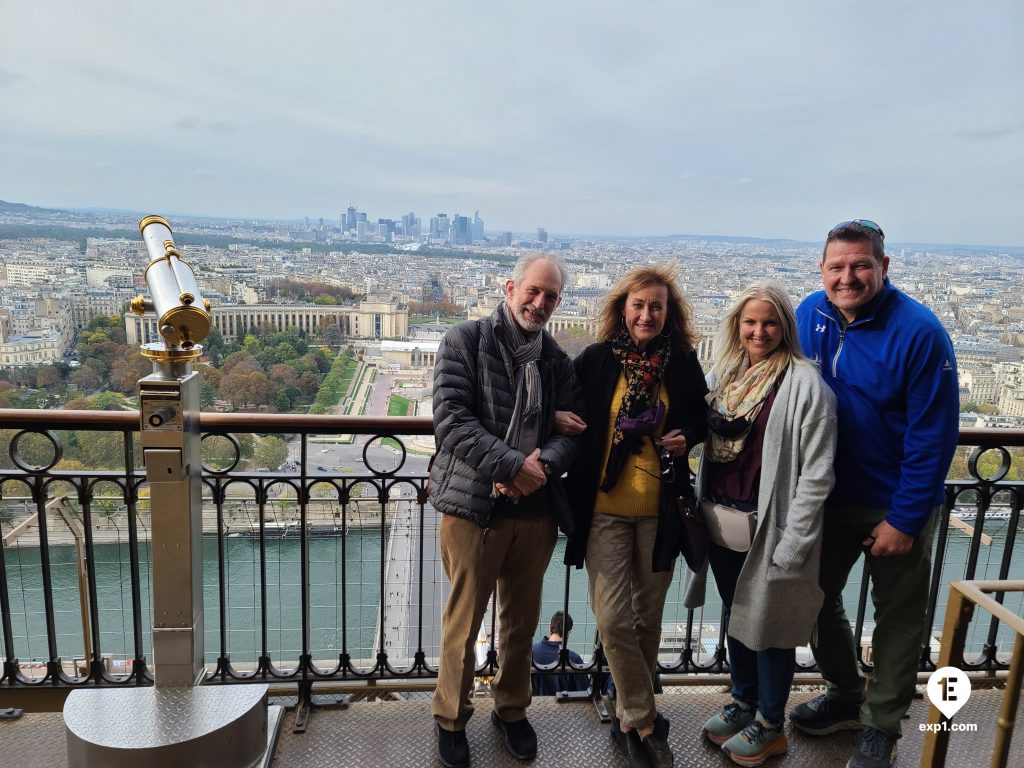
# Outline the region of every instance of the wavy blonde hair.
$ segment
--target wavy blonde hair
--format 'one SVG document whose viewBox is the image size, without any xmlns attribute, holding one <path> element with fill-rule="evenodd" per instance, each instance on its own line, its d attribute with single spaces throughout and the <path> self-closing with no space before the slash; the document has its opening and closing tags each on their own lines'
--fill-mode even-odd
<svg viewBox="0 0 1024 768">
<path fill-rule="evenodd" d="M 597 339 L 603 342 L 611 342 L 622 328 L 625 303 L 629 294 L 651 285 L 663 285 L 667 288 L 668 300 L 665 328 L 672 340 L 686 351 L 691 351 L 700 337 L 693 324 L 693 309 L 677 284 L 678 266 L 674 263 L 641 266 L 630 270 L 610 289 L 598 320 Z"/>
<path fill-rule="evenodd" d="M 760 281 L 747 287 L 730 307 L 720 324 L 715 342 L 715 360 L 714 369 L 719 382 L 718 389 L 733 380 L 747 360 L 746 352 L 740 340 L 739 328 L 742 311 L 748 301 L 755 299 L 771 304 L 779 317 L 782 336 L 779 346 L 773 354 L 784 354 L 788 362 L 801 363 L 808 362 L 800 347 L 796 326 L 795 312 L 791 298 L 783 286 L 775 281 Z"/>
</svg>

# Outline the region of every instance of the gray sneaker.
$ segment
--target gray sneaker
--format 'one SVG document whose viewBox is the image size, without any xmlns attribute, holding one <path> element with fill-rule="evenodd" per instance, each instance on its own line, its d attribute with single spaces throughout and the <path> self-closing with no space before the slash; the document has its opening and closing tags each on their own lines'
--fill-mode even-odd
<svg viewBox="0 0 1024 768">
<path fill-rule="evenodd" d="M 823 694 L 808 702 L 799 705 L 790 714 L 790 719 L 794 726 L 803 732 L 812 735 L 824 735 L 846 730 L 860 730 L 862 726 L 860 720 L 860 706 L 836 701 Z"/>
<path fill-rule="evenodd" d="M 890 768 L 895 764 L 897 751 L 897 739 L 872 727 L 868 726 L 863 729 L 857 743 L 855 752 L 847 764 L 847 768 Z"/>
<path fill-rule="evenodd" d="M 733 736 L 741 731 L 755 719 L 755 711 L 753 707 L 739 700 L 735 700 L 724 706 L 721 712 L 711 717 L 705 724 L 703 730 L 703 735 L 713 743 L 720 746 Z"/>
<path fill-rule="evenodd" d="M 761 766 L 771 757 L 785 753 L 788 748 L 788 741 L 781 724 L 769 724 L 758 714 L 756 719 L 722 745 L 722 750 L 735 764 L 749 768 Z"/>
</svg>

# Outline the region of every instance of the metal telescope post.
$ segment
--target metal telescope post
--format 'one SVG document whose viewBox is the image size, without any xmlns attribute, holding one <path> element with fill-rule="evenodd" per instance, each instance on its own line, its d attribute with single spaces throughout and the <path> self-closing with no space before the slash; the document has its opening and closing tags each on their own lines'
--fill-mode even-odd
<svg viewBox="0 0 1024 768">
<path fill-rule="evenodd" d="M 200 343 L 210 331 L 209 305 L 203 300 L 191 268 L 179 258 L 167 220 L 155 215 L 142 219 L 140 229 L 150 257 L 145 276 L 152 300 L 139 296 L 131 302 L 131 310 L 141 315 L 155 310 L 162 341 L 142 345 L 142 354 L 153 362 L 153 373 L 139 381 L 142 450 L 150 492 L 152 516 L 153 617 L 153 649 L 156 687 L 196 686 L 205 677 L 203 623 L 201 460 L 200 452 L 198 375 L 192 369 L 192 361 L 202 354 Z"/>
<path fill-rule="evenodd" d="M 161 340 L 141 345 L 143 355 L 153 362 L 153 373 L 140 380 L 141 447 L 150 491 L 154 674 L 155 686 L 126 689 L 84 689 L 71 692 L 64 707 L 69 768 L 99 765 L 112 767 L 146 765 L 150 768 L 179 768 L 183 765 L 234 768 L 270 765 L 284 708 L 267 705 L 268 685 L 200 686 L 205 676 L 204 642 L 202 514 L 198 376 L 191 363 L 203 353 L 200 343 L 210 331 L 210 304 L 202 297 L 191 267 L 180 258 L 168 221 L 161 216 L 146 216 L 139 225 L 150 259 L 145 276 L 151 299 L 140 296 L 131 302 L 131 310 L 142 316 L 154 311 Z"/>
</svg>

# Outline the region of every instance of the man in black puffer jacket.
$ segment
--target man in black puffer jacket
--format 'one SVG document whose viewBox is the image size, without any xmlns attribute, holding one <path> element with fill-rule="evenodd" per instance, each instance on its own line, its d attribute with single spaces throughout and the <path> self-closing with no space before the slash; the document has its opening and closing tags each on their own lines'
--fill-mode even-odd
<svg viewBox="0 0 1024 768">
<path fill-rule="evenodd" d="M 567 274 L 557 258 L 539 252 L 519 259 L 505 287 L 506 299 L 489 318 L 461 323 L 450 330 L 441 342 L 434 373 L 433 414 L 436 451 L 430 474 L 430 501 L 443 514 L 439 531 L 441 557 L 451 588 L 443 616 L 438 679 L 432 710 L 438 729 L 438 757 L 447 768 L 462 768 L 470 763 L 465 727 L 474 709 L 470 697 L 475 661 L 473 645 L 493 590 L 497 587 L 500 631 L 499 670 L 492 683 L 494 703 L 492 721 L 503 732 L 505 744 L 516 759 L 531 759 L 537 754 L 536 734 L 524 715 L 531 698 L 530 670 L 532 639 L 538 623 L 543 577 L 557 537 L 556 522 L 566 530 L 572 522 L 560 476 L 575 456 L 575 438 L 554 434 L 555 410 L 584 413 L 572 363 L 543 327 L 560 301 Z"/>
</svg>

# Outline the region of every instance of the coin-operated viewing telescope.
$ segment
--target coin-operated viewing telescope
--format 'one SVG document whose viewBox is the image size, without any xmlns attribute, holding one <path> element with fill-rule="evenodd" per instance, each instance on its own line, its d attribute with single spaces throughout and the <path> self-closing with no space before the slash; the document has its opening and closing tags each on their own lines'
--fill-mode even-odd
<svg viewBox="0 0 1024 768">
<path fill-rule="evenodd" d="M 131 300 L 130 309 L 141 317 L 148 311 L 156 312 L 158 332 L 164 341 L 142 345 L 142 353 L 151 360 L 162 362 L 192 360 L 199 357 L 203 348 L 198 344 L 208 335 L 210 328 L 210 304 L 200 293 L 192 268 L 182 260 L 173 240 L 171 229 L 167 219 L 152 214 L 142 219 L 139 225 L 150 259 L 145 276 L 151 299 L 139 296 Z"/>
<path fill-rule="evenodd" d="M 151 298 L 140 296 L 131 301 L 131 310 L 141 315 L 154 311 L 161 340 L 141 345 L 141 353 L 153 362 L 153 373 L 139 380 L 142 454 L 151 491 L 153 596 L 153 645 L 156 687 L 194 685 L 206 675 L 203 663 L 202 518 L 198 380 L 191 363 L 203 353 L 200 343 L 210 331 L 210 309 L 200 293 L 192 268 L 181 259 L 167 219 L 153 215 L 143 218 L 138 226 L 150 257 L 144 274 Z"/>
<path fill-rule="evenodd" d="M 154 687 L 140 685 L 122 689 L 85 687 L 72 691 L 64 706 L 68 768 L 88 768 L 99 765 L 115 768 L 133 768 L 142 762 L 157 766 L 216 765 L 220 768 L 269 768 L 283 717 L 283 707 L 267 705 L 268 687 L 264 682 L 242 686 L 199 686 L 207 676 L 204 644 L 202 463 L 200 441 L 199 375 L 191 368 L 210 329 L 210 306 L 201 296 L 191 267 L 180 259 L 166 218 L 148 215 L 139 225 L 150 259 L 145 275 L 151 299 L 140 296 L 132 301 L 131 310 L 141 315 L 153 310 L 162 341 L 142 345 L 142 353 L 152 362 L 153 373 L 139 380 L 140 442 L 150 495 L 152 648 Z M 145 663 L 137 659 L 133 670 L 141 682 L 147 672 Z"/>
</svg>

